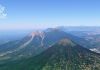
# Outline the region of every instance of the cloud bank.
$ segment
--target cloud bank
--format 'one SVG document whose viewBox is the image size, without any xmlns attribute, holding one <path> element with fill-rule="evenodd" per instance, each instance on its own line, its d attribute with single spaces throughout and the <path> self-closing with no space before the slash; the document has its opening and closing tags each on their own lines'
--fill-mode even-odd
<svg viewBox="0 0 100 70">
<path fill-rule="evenodd" d="M 0 4 L 0 19 L 6 18 L 7 17 L 6 8 Z"/>
</svg>

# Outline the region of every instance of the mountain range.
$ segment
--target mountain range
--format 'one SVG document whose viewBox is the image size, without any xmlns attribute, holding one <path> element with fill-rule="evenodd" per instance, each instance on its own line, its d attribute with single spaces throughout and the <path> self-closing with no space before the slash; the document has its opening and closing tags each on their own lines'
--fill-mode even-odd
<svg viewBox="0 0 100 70">
<path fill-rule="evenodd" d="M 92 27 L 88 26 L 70 26 L 68 27 L 58 27 L 57 29 L 63 30 L 64 31 L 74 36 L 76 36 L 81 39 L 81 41 L 80 39 L 77 43 L 83 46 L 84 47 L 89 49 L 97 53 L 100 53 L 100 27 L 98 26 L 90 26 Z M 77 41 L 77 40 L 78 39 L 74 40 Z"/>
<path fill-rule="evenodd" d="M 5 63 L 5 64 L 0 65 L 1 69 L 0 67 L 0 70 L 100 70 L 100 54 L 95 53 L 75 43 L 69 39 L 65 38 L 66 39 L 63 39 L 56 43 L 52 46 L 50 47 L 46 50 L 38 55 L 34 57 L 31 57 L 27 59 L 19 60 Z"/>
<path fill-rule="evenodd" d="M 51 30 L 47 29 L 46 31 L 41 31 L 43 32 L 39 31 L 33 32 L 28 35 L 22 39 L 21 40 L 11 41 L 5 44 L 0 45 L 0 57 L 1 59 L 0 60 L 7 59 L 11 59 L 13 57 L 18 56 L 14 59 L 21 58 L 26 58 L 24 57 L 34 56 L 40 53 L 54 44 L 63 38 L 66 38 L 68 35 L 66 32 L 58 30 L 59 29 L 49 29 Z"/>
<path fill-rule="evenodd" d="M 100 54 L 95 52 L 94 53 L 92 49 L 91 51 L 91 46 L 90 42 L 92 41 L 88 41 L 86 38 L 86 33 L 81 35 L 77 31 L 69 31 L 67 32 L 61 29 L 55 28 L 50 28 L 43 31 L 35 31 L 29 34 L 23 38 L 18 40 L 10 41 L 6 43 L 0 45 L 0 70 L 34 70 L 100 70 Z M 81 32 L 83 32 L 82 30 Z M 75 33 L 76 32 L 76 35 Z"/>
</svg>

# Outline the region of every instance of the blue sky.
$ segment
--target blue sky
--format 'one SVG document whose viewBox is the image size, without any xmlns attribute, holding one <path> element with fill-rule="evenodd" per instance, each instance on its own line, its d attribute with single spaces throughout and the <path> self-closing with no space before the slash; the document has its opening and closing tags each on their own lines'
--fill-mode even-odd
<svg viewBox="0 0 100 70">
<path fill-rule="evenodd" d="M 59 26 L 100 26 L 100 0 L 0 0 L 0 5 L 5 8 L 4 9 L 3 12 L 5 13 L 4 15 L 0 15 L 1 19 L 0 17 L 0 30 L 9 30 L 16 29 L 14 30 L 18 29 L 20 30 L 20 29 L 24 30 L 22 29 L 34 29 L 43 28 Z"/>
</svg>

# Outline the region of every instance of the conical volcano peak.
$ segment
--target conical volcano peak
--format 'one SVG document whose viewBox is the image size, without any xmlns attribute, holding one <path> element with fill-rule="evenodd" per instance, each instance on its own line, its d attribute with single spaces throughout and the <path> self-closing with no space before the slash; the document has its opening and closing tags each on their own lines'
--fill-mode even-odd
<svg viewBox="0 0 100 70">
<path fill-rule="evenodd" d="M 60 29 L 56 28 L 49 28 L 44 31 L 49 32 L 57 32 L 62 31 Z"/>
<path fill-rule="evenodd" d="M 61 40 L 57 43 L 60 45 L 67 46 L 67 45 L 71 46 L 75 46 L 76 44 L 69 39 L 66 38 Z"/>
<path fill-rule="evenodd" d="M 33 32 L 29 35 L 33 37 L 35 36 L 38 36 L 43 37 L 44 36 L 44 32 L 40 31 L 36 31 L 34 32 Z"/>
</svg>

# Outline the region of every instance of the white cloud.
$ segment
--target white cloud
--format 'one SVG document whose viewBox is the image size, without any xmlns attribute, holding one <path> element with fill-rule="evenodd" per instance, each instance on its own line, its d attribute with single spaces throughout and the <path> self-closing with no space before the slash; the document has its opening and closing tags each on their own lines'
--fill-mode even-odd
<svg viewBox="0 0 100 70">
<path fill-rule="evenodd" d="M 0 19 L 6 18 L 7 14 L 6 12 L 6 8 L 4 6 L 0 5 Z"/>
</svg>

